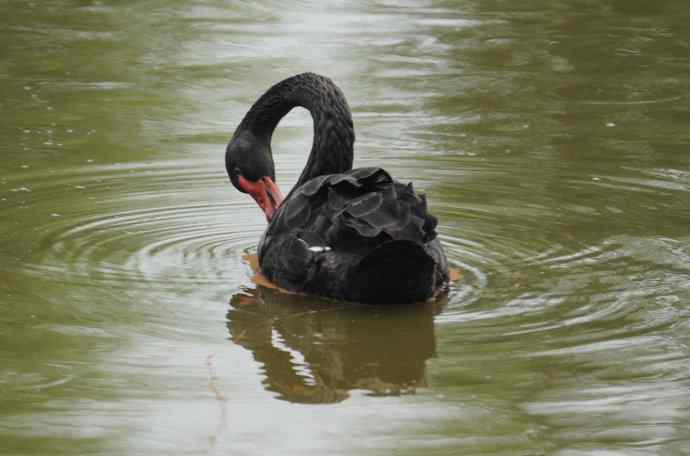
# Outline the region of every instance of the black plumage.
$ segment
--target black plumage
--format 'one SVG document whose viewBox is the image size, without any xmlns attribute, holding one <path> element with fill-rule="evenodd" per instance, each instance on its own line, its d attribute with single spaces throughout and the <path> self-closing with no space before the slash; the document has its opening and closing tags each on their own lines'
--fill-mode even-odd
<svg viewBox="0 0 690 456">
<path fill-rule="evenodd" d="M 256 169 L 241 169 L 260 158 L 263 168 L 273 170 L 270 142 L 273 130 L 281 118 L 294 106 L 304 106 L 312 113 L 315 135 L 311 155 L 297 184 L 280 206 L 266 212 L 270 223 L 259 244 L 259 261 L 261 269 L 268 279 L 286 289 L 351 301 L 383 303 L 421 301 L 436 295 L 448 282 L 447 262 L 435 231 L 437 219 L 428 212 L 425 195 L 415 193 L 412 184 L 399 183 L 380 167 L 352 169 L 354 134 L 350 112 L 342 92 L 327 78 L 309 72 L 278 83 L 257 101 L 241 123 L 227 148 L 226 165 L 232 181 L 241 191 L 246 191 L 239 176 L 256 175 Z"/>
</svg>

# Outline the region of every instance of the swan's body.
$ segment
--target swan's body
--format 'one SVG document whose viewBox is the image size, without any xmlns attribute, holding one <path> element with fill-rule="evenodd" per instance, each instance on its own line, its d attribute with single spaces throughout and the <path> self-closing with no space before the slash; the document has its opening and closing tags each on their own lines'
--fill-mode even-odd
<svg viewBox="0 0 690 456">
<path fill-rule="evenodd" d="M 327 78 L 309 72 L 285 80 L 275 85 L 254 104 L 237 129 L 227 148 L 226 167 L 232 182 L 241 191 L 251 194 L 267 215 L 269 225 L 259 245 L 259 264 L 264 275 L 282 288 L 351 301 L 368 302 L 413 302 L 428 299 L 444 288 L 448 280 L 447 262 L 435 232 L 436 220 L 427 210 L 425 197 L 416 193 L 411 186 L 393 180 L 387 172 L 379 168 L 352 169 L 354 135 L 349 108 L 340 90 Z M 310 109 L 314 122 L 314 143 L 306 166 L 296 185 L 284 201 L 274 181 L 274 169 L 270 144 L 272 133 L 280 119 L 296 105 Z"/>
</svg>

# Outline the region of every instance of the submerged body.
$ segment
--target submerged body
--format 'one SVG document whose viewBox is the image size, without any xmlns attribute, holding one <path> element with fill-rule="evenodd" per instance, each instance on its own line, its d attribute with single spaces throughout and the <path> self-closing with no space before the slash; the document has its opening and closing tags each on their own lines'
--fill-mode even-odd
<svg viewBox="0 0 690 456">
<path fill-rule="evenodd" d="M 445 287 L 448 281 L 447 261 L 435 233 L 436 219 L 428 212 L 425 197 L 416 193 L 411 184 L 398 183 L 382 168 L 352 169 L 354 134 L 350 112 L 342 92 L 327 78 L 309 72 L 285 80 L 275 85 L 252 106 L 229 143 L 226 154 L 226 165 L 231 181 L 239 190 L 250 194 L 265 212 L 269 225 L 259 244 L 259 261 L 262 274 L 279 286 L 289 290 L 351 301 L 377 303 L 400 303 L 422 301 L 434 296 Z M 284 201 L 275 181 L 270 139 L 279 120 L 294 106 L 305 106 L 314 118 L 314 143 L 306 167 L 296 185 Z"/>
</svg>

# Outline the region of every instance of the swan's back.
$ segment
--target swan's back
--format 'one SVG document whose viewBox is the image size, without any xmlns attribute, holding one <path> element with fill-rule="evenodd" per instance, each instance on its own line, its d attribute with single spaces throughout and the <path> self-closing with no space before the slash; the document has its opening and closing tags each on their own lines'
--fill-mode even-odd
<svg viewBox="0 0 690 456">
<path fill-rule="evenodd" d="M 270 280 L 287 289 L 361 302 L 413 302 L 429 298 L 447 282 L 447 263 L 436 236 L 436 219 L 427 210 L 425 195 L 416 194 L 411 184 L 406 185 L 393 180 L 387 172 L 380 168 L 359 168 L 344 173 L 319 176 L 298 187 L 290 194 L 272 220 L 259 246 L 259 257 L 262 271 Z"/>
</svg>

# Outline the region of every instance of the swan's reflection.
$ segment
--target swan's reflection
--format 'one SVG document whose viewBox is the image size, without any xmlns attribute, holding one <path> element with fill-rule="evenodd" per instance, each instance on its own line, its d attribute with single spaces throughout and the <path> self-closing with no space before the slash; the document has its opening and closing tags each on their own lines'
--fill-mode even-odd
<svg viewBox="0 0 690 456">
<path fill-rule="evenodd" d="M 227 325 L 233 341 L 251 351 L 258 362 L 262 364 L 266 376 L 264 383 L 266 389 L 278 393 L 279 398 L 293 402 L 312 403 L 333 403 L 346 399 L 351 389 L 364 389 L 375 395 L 394 395 L 414 392 L 416 388 L 425 384 L 425 363 L 435 352 L 433 317 L 442 304 L 438 302 L 401 307 L 376 307 L 337 303 L 328 303 L 312 298 L 281 293 L 261 287 L 236 294 L 231 299 Z"/>
</svg>

